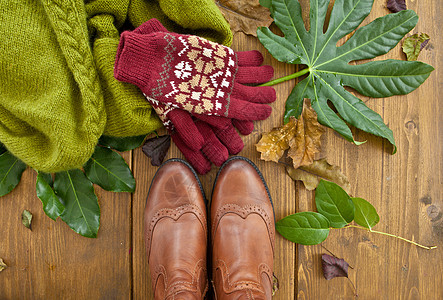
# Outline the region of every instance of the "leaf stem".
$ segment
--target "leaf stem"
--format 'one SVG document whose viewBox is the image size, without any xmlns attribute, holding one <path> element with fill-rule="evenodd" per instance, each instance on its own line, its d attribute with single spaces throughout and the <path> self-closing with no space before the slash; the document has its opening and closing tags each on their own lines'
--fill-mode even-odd
<svg viewBox="0 0 443 300">
<path fill-rule="evenodd" d="M 347 276 L 348 277 L 346 277 L 351 284 L 353 288 L 354 292 L 354 296 L 357 298 L 358 296 L 356 288 L 352 280 Z"/>
<path fill-rule="evenodd" d="M 260 85 L 258 86 L 271 86 L 287 81 L 301 76 L 309 72 L 310 70 L 310 68 L 306 68 L 302 70 L 297 72 L 290 75 L 285 76 L 268 82 Z"/>
<path fill-rule="evenodd" d="M 425 249 L 430 250 L 435 249 L 438 247 L 436 246 L 430 246 L 430 247 L 422 245 L 411 240 L 392 234 L 374 230 L 366 228 L 361 226 L 352 225 L 348 225 L 342 228 L 356 228 L 368 231 L 369 232 L 375 233 L 388 236 L 394 237 L 404 241 Z"/>
<path fill-rule="evenodd" d="M 324 248 L 323 244 L 320 244 L 321 247 L 333 256 L 338 259 L 340 258 L 338 257 L 333 253 L 325 247 Z M 350 266 L 348 262 L 349 267 L 352 269 L 354 269 L 351 265 Z"/>
</svg>

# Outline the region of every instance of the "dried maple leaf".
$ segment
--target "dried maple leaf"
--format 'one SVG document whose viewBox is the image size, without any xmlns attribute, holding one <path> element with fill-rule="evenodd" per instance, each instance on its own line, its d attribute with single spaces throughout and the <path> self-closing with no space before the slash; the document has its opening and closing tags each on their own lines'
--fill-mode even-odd
<svg viewBox="0 0 443 300">
<path fill-rule="evenodd" d="M 0 259 L 0 272 L 7 268 L 7 266 L 1 258 Z"/>
<path fill-rule="evenodd" d="M 258 27 L 264 26 L 269 27 L 274 20 L 270 17 L 270 13 L 269 9 L 259 5 L 259 0 L 218 0 L 214 2 L 219 6 L 220 10 L 230 25 L 232 32 L 243 32 L 249 35 L 257 36 L 256 32 Z"/>
<path fill-rule="evenodd" d="M 280 127 L 272 129 L 270 132 L 263 134 L 261 139 L 256 145 L 257 151 L 261 153 L 261 159 L 267 161 L 273 161 L 278 163 L 279 159 L 283 156 L 284 152 L 289 148 L 289 141 L 295 136 L 296 130 L 297 121 L 295 117 L 291 117 L 288 123 Z"/>
<path fill-rule="evenodd" d="M 400 11 L 405 10 L 407 9 L 406 5 L 405 0 L 388 0 L 387 3 L 387 7 L 391 12 L 396 13 Z"/>
<path fill-rule="evenodd" d="M 151 158 L 151 164 L 154 166 L 160 166 L 162 163 L 169 149 L 171 142 L 171 137 L 168 135 L 163 135 L 165 136 L 156 137 L 146 140 L 142 147 L 142 150 L 145 155 Z"/>
<path fill-rule="evenodd" d="M 342 187 L 345 191 L 349 193 L 350 189 L 350 185 L 349 181 L 345 175 L 341 172 L 339 167 L 331 165 L 324 159 L 314 161 L 311 165 L 301 167 L 297 169 L 291 167 L 287 167 L 287 171 L 290 177 L 294 180 L 299 180 L 303 181 L 305 187 L 309 190 L 314 190 L 318 185 L 321 179 L 324 179 L 335 183 Z"/>
<path fill-rule="evenodd" d="M 322 254 L 322 264 L 323 274 L 326 279 L 329 280 L 336 277 L 348 277 L 348 269 L 349 265 L 344 259 L 340 259 L 333 256 L 331 256 L 327 254 Z"/>
<path fill-rule="evenodd" d="M 324 132 L 324 128 L 317 120 L 317 115 L 310 105 L 311 104 L 304 102 L 302 113 L 297 121 L 296 132 L 295 136 L 289 143 L 290 149 L 288 152 L 288 156 L 292 158 L 293 162 L 293 167 L 296 169 L 301 166 L 305 166 L 313 163 L 315 154 L 319 152 L 321 148 L 321 137 Z"/>
</svg>

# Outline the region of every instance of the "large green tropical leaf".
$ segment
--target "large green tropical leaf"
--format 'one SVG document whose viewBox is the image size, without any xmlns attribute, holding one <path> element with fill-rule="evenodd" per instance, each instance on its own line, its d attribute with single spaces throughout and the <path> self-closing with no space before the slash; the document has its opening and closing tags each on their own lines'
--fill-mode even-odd
<svg viewBox="0 0 443 300">
<path fill-rule="evenodd" d="M 123 158 L 117 153 L 108 148 L 105 148 L 97 146 L 94 153 L 90 159 L 86 164 L 84 168 L 87 176 L 93 183 L 97 184 L 107 191 L 120 192 L 134 192 L 135 188 L 135 180 L 131 171 Z"/>
<path fill-rule="evenodd" d="M 93 185 L 81 170 L 76 169 L 55 174 L 54 187 L 55 192 L 63 202 L 65 208 L 60 216 L 62 220 L 68 224 L 71 229 L 83 236 L 93 238 L 97 237 L 97 233 L 99 228 L 100 218 L 100 210 L 97 197 L 94 192 Z"/>
<path fill-rule="evenodd" d="M 15 157 L 8 151 L 7 151 L 0 155 L 0 196 L 4 196 L 13 190 L 17 186 L 21 179 L 22 174 L 26 168 L 26 164 L 21 161 Z"/>
<path fill-rule="evenodd" d="M 346 122 L 362 130 L 387 139 L 394 147 L 394 154 L 396 149 L 392 131 L 385 125 L 380 115 L 368 108 L 364 102 L 345 89 L 345 86 L 353 88 L 361 94 L 372 97 L 385 97 L 409 93 L 422 84 L 433 70 L 432 66 L 419 62 L 410 62 L 394 60 L 374 61 L 357 65 L 349 63 L 352 61 L 375 58 L 386 53 L 398 44 L 405 34 L 415 27 L 418 17 L 414 11 L 406 10 L 379 18 L 367 25 L 356 30 L 352 37 L 343 45 L 339 47 L 335 46 L 339 40 L 356 29 L 371 11 L 373 0 L 335 0 L 326 32 L 323 31 L 329 0 L 310 0 L 310 30 L 306 31 L 302 18 L 300 3 L 296 0 L 274 0 L 260 2 L 269 8 L 276 24 L 283 31 L 284 37 L 280 37 L 264 27 L 259 28 L 257 32 L 259 40 L 278 61 L 294 64 L 305 64 L 307 68 L 289 78 L 308 73 L 307 77 L 296 85 L 286 103 L 285 122 L 292 116 L 298 117 L 301 113 L 303 98 L 310 98 L 317 113 L 319 122 L 335 130 L 348 140 L 357 144 Z M 334 105 L 341 118 L 328 106 L 328 99 Z"/>
</svg>

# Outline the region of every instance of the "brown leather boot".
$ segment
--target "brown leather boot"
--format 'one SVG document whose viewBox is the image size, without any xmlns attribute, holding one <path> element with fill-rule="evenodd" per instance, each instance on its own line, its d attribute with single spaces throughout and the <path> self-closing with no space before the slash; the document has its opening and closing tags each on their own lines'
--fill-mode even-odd
<svg viewBox="0 0 443 300">
<path fill-rule="evenodd" d="M 207 243 L 207 227 L 206 208 L 204 194 L 200 181 L 192 167 L 182 160 L 174 159 L 164 163 L 157 172 L 151 184 L 144 213 L 145 231 L 145 239 L 152 283 L 155 299 L 166 299 L 170 300 L 187 299 L 203 299 L 208 287 L 206 263 Z"/>
<path fill-rule="evenodd" d="M 247 159 L 242 157 L 233 157 L 226 162 L 219 171 L 213 190 L 211 206 L 212 276 L 215 296 L 217 300 L 234 299 L 271 299 L 272 293 L 274 244 L 275 235 L 273 207 L 268 189 L 261 174 L 255 165 Z"/>
</svg>

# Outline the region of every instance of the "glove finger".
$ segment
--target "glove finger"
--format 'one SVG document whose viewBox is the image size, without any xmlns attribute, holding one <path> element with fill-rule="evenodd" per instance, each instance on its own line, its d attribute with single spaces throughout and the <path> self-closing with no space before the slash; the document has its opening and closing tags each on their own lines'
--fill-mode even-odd
<svg viewBox="0 0 443 300">
<path fill-rule="evenodd" d="M 198 119 L 208 124 L 212 127 L 220 129 L 223 129 L 230 125 L 231 125 L 231 119 L 225 117 L 213 115 L 194 114 L 193 116 Z"/>
<path fill-rule="evenodd" d="M 149 34 L 155 32 L 168 32 L 168 31 L 161 23 L 161 22 L 154 18 L 153 18 L 136 28 L 133 32 L 139 34 Z"/>
<path fill-rule="evenodd" d="M 263 57 L 261 53 L 257 50 L 253 50 L 251 51 L 246 51 L 236 52 L 238 66 L 260 66 L 263 62 Z"/>
<path fill-rule="evenodd" d="M 214 132 L 217 137 L 220 141 L 227 149 L 229 153 L 229 154 L 233 155 L 237 154 L 244 148 L 244 144 L 240 136 L 231 123 L 231 125 L 223 129 L 216 129 Z"/>
<path fill-rule="evenodd" d="M 203 137 L 194 123 L 192 117 L 189 112 L 178 109 L 172 109 L 167 115 L 170 120 L 173 124 L 174 130 L 180 137 L 183 142 L 191 149 L 196 151 L 200 150 L 203 146 L 205 142 Z"/>
<path fill-rule="evenodd" d="M 263 104 L 252 103 L 247 101 L 240 100 L 232 97 L 229 107 L 228 117 L 233 119 L 244 120 L 263 120 L 268 118 L 272 111 L 272 109 L 269 105 Z"/>
<path fill-rule="evenodd" d="M 218 138 L 221 142 L 228 150 L 229 154 L 237 154 L 242 150 L 244 146 L 243 142 L 234 127 L 231 119 L 219 116 L 195 115 L 195 117 L 211 126 L 213 131 Z M 253 125 L 251 121 L 238 121 L 243 123 L 250 122 L 252 126 L 252 130 L 247 133 L 248 135 L 253 129 Z M 245 129 L 246 126 L 241 126 L 244 124 L 240 124 L 241 128 L 244 132 L 250 129 L 250 128 Z"/>
<path fill-rule="evenodd" d="M 201 151 L 196 151 L 191 149 L 181 140 L 180 136 L 175 133 L 171 133 L 171 137 L 175 144 L 189 162 L 198 173 L 202 175 L 208 173 L 211 169 L 211 164 L 209 160 L 205 157 Z"/>
<path fill-rule="evenodd" d="M 276 93 L 274 88 L 268 86 L 264 87 L 258 87 L 248 86 L 235 82 L 234 85 L 232 95 L 233 97 L 246 100 L 251 102 L 258 103 L 270 103 L 276 101 Z"/>
<path fill-rule="evenodd" d="M 252 121 L 242 120 L 232 119 L 232 122 L 233 124 L 242 135 L 249 135 L 254 129 L 254 125 Z"/>
<path fill-rule="evenodd" d="M 255 84 L 264 83 L 270 81 L 274 74 L 273 66 L 265 65 L 263 66 L 255 66 L 239 67 L 235 78 L 237 82 L 245 84 Z"/>
<path fill-rule="evenodd" d="M 204 138 L 205 142 L 201 150 L 209 160 L 217 166 L 220 166 L 228 159 L 229 155 L 227 148 L 222 144 L 214 133 L 210 126 L 203 122 L 199 121 L 195 123 Z"/>
</svg>

